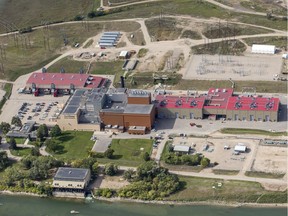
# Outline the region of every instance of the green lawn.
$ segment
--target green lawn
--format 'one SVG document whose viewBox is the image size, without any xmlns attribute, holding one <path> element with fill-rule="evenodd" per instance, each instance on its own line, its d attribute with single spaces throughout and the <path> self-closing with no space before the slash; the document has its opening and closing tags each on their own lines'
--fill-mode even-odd
<svg viewBox="0 0 288 216">
<path fill-rule="evenodd" d="M 220 130 L 221 133 L 230 134 L 252 134 L 263 135 L 276 136 L 280 136 L 284 135 L 287 136 L 288 134 L 288 132 L 272 132 L 263 130 L 255 129 L 251 129 L 235 128 L 224 128 Z"/>
<path fill-rule="evenodd" d="M 51 153 L 57 158 L 66 161 L 85 158 L 88 157 L 88 153 L 92 148 L 95 142 L 90 140 L 90 139 L 93 133 L 94 132 L 82 131 L 65 131 L 64 133 L 63 131 L 61 136 L 56 138 L 56 140 L 59 144 L 58 151 L 57 149 L 56 153 Z"/>
<path fill-rule="evenodd" d="M 153 140 L 147 139 L 114 139 L 113 138 L 112 143 L 110 148 L 114 150 L 114 159 L 100 158 L 97 160 L 101 163 L 115 162 L 114 163 L 116 164 L 126 166 L 137 166 L 143 162 L 144 162 L 142 156 L 144 152 L 148 152 L 150 155 L 152 148 L 152 144 Z M 143 150 L 140 149 L 143 148 Z"/>
<path fill-rule="evenodd" d="M 167 200 L 190 201 L 214 201 L 237 202 L 245 203 L 249 202 L 256 203 L 254 202 L 263 203 L 287 203 L 287 191 L 283 192 L 273 192 L 264 190 L 260 184 L 261 183 L 242 181 L 235 181 L 229 180 L 215 179 L 192 177 L 188 177 L 180 176 L 180 180 L 184 182 L 184 189 L 181 191 L 174 194 L 167 198 Z M 223 183 L 219 188 L 218 183 Z M 211 188 L 214 186 L 216 188 Z"/>
<path fill-rule="evenodd" d="M 59 73 L 62 67 L 63 67 L 66 73 L 79 73 L 81 68 L 83 68 L 85 73 L 87 71 L 89 63 L 84 61 L 76 61 L 74 60 L 70 57 L 66 57 L 57 62 L 50 67 L 48 68 L 48 72 L 50 72 Z"/>
<path fill-rule="evenodd" d="M 16 148 L 18 149 L 11 150 L 11 154 L 15 156 L 23 157 L 24 156 L 30 155 L 31 152 L 31 148 Z"/>
</svg>

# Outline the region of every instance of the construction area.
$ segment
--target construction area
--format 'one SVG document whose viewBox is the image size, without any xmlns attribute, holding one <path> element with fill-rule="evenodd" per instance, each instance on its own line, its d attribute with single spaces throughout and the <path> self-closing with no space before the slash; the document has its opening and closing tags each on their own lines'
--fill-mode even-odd
<svg viewBox="0 0 288 216">
<path fill-rule="evenodd" d="M 193 55 L 188 65 L 188 66 L 183 78 L 186 79 L 198 79 L 221 80 L 225 80 L 229 79 L 236 80 L 260 80 L 271 81 L 276 74 L 280 74 L 282 69 L 282 59 L 277 56 L 257 55 L 255 56 L 250 54 L 249 56 L 242 56 L 208 55 Z"/>
</svg>

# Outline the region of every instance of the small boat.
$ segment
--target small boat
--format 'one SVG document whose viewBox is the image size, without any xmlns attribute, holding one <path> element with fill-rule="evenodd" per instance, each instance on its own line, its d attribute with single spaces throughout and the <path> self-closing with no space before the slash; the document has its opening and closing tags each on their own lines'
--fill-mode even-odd
<svg viewBox="0 0 288 216">
<path fill-rule="evenodd" d="M 70 213 L 73 214 L 79 214 L 79 212 L 74 210 L 71 210 Z"/>
</svg>

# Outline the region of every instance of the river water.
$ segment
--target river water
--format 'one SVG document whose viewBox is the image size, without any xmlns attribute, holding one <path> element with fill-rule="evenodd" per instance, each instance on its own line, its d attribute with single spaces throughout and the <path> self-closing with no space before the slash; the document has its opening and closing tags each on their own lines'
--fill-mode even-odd
<svg viewBox="0 0 288 216">
<path fill-rule="evenodd" d="M 173 216 L 247 216 L 287 216 L 287 208 L 250 208 L 242 207 L 238 208 L 232 207 L 208 206 L 182 206 L 160 205 L 149 204 L 129 203 L 123 203 L 117 202 L 113 203 L 100 201 L 92 201 L 86 202 L 84 201 L 43 198 L 22 196 L 16 196 L 0 195 L 0 216 L 61 216 L 70 215 L 71 210 L 79 211 L 79 216 L 82 215 L 90 216 L 94 215 L 101 216 Z"/>
</svg>

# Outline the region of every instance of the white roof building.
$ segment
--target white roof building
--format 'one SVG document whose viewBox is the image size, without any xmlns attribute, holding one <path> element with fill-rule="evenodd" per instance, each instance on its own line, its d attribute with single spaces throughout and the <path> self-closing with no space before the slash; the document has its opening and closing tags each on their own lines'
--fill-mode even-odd
<svg viewBox="0 0 288 216">
<path fill-rule="evenodd" d="M 119 55 L 119 57 L 126 58 L 127 54 L 128 56 L 128 51 L 121 51 Z"/>
<path fill-rule="evenodd" d="M 239 145 L 239 144 L 235 146 L 234 151 L 239 152 L 246 152 L 247 147 L 244 145 Z"/>
<path fill-rule="evenodd" d="M 263 45 L 253 44 L 252 47 L 252 53 L 265 54 L 275 54 L 276 51 L 276 47 L 273 45 Z"/>
<path fill-rule="evenodd" d="M 177 152 L 183 152 L 188 153 L 190 151 L 190 147 L 189 146 L 181 145 L 175 145 L 173 150 Z"/>
</svg>

